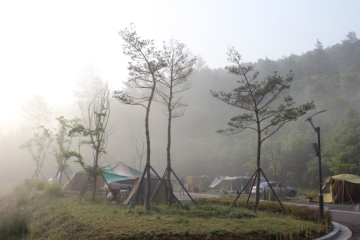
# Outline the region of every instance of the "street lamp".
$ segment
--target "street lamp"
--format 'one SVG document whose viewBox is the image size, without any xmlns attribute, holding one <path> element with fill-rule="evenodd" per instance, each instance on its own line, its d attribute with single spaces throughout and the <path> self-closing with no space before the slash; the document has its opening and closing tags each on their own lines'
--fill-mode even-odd
<svg viewBox="0 0 360 240">
<path fill-rule="evenodd" d="M 306 121 L 309 121 L 313 128 L 317 134 L 318 139 L 318 143 L 312 143 L 313 148 L 316 150 L 316 156 L 318 156 L 319 168 L 319 185 L 320 183 L 319 190 L 319 205 L 320 217 L 320 221 L 323 225 L 324 221 L 324 206 L 322 190 L 322 179 L 321 162 L 321 158 L 320 131 L 320 127 L 315 127 L 312 121 L 312 117 L 313 117 L 318 114 L 326 111 L 327 109 L 320 111 L 307 118 Z"/>
</svg>

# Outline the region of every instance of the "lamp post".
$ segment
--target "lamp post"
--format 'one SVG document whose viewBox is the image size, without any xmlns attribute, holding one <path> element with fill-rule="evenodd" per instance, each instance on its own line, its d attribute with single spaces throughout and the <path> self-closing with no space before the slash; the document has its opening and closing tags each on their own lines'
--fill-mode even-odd
<svg viewBox="0 0 360 240">
<path fill-rule="evenodd" d="M 315 127 L 312 121 L 312 117 L 313 117 L 318 114 L 326 111 L 326 109 L 315 113 L 311 116 L 306 119 L 307 122 L 308 120 L 317 134 L 318 142 L 317 144 L 315 143 L 312 144 L 314 148 L 316 151 L 316 155 L 318 156 L 319 172 L 319 203 L 320 219 L 320 223 L 323 224 L 324 222 L 324 206 L 322 190 L 322 180 L 321 161 L 321 154 L 320 135 L 320 127 Z"/>
</svg>

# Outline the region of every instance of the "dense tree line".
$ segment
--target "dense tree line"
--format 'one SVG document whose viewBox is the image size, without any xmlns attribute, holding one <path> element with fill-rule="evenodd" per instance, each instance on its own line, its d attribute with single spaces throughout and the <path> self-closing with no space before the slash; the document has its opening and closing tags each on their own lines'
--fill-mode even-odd
<svg viewBox="0 0 360 240">
<path fill-rule="evenodd" d="M 294 80 L 289 92 L 298 103 L 314 101 L 317 110 L 328 109 L 326 113 L 316 117 L 315 124 L 321 127 L 323 156 L 323 177 L 340 173 L 350 173 L 359 174 L 360 137 L 356 123 L 359 119 L 359 97 L 360 77 L 359 73 L 360 65 L 360 43 L 355 34 L 351 31 L 341 43 L 324 49 L 321 43 L 318 39 L 314 49 L 300 56 L 292 55 L 276 61 L 265 59 L 261 59 L 255 63 L 255 67 L 263 78 L 272 74 L 276 70 L 280 75 L 292 70 L 294 74 Z M 193 87 L 189 102 L 190 106 L 187 112 L 188 125 L 190 130 L 185 136 L 192 136 L 187 141 L 194 151 L 201 148 L 202 155 L 193 154 L 184 161 L 204 162 L 204 169 L 198 173 L 212 175 L 242 175 L 249 174 L 254 166 L 255 136 L 245 132 L 229 139 L 211 134 L 225 126 L 233 110 L 223 106 L 207 95 L 207 91 L 211 89 L 229 89 L 233 88 L 231 77 L 224 69 L 212 69 L 206 68 L 192 74 Z M 310 125 L 305 122 L 306 117 L 296 122 L 290 123 L 278 132 L 271 140 L 273 146 L 279 146 L 277 161 L 278 169 L 282 169 L 283 175 L 280 179 L 286 183 L 301 187 L 316 187 L 318 175 L 317 158 L 313 157 L 310 143 L 316 142 L 316 135 Z M 262 167 L 274 180 L 274 164 L 271 160 L 270 154 L 274 149 L 263 150 L 263 163 Z M 190 124 L 191 120 L 201 122 L 201 126 Z M 207 136 L 200 139 L 194 136 Z M 203 158 L 207 160 L 198 160 Z"/>
</svg>

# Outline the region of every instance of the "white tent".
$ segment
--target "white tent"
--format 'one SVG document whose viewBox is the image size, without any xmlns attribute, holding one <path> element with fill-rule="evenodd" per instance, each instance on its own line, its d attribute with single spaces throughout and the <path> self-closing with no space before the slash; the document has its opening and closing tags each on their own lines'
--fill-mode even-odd
<svg viewBox="0 0 360 240">
<path fill-rule="evenodd" d="M 225 180 L 226 181 L 232 181 L 237 179 L 238 177 L 221 176 L 216 176 L 216 177 L 213 181 L 209 186 L 209 188 L 214 188 L 220 184 L 221 182 Z M 232 187 L 233 183 L 232 185 L 231 183 L 231 189 Z"/>
<path fill-rule="evenodd" d="M 216 177 L 213 181 L 209 186 L 209 188 L 214 188 L 224 181 L 228 182 L 227 186 L 230 191 L 238 190 L 239 191 L 243 189 L 248 181 L 250 180 L 250 177 L 246 176 L 237 176 L 233 177 L 227 176 L 216 176 Z M 247 186 L 245 190 L 245 193 L 248 193 L 250 190 L 252 184 L 252 180 Z M 261 177 L 260 179 L 262 183 L 265 179 Z"/>
</svg>

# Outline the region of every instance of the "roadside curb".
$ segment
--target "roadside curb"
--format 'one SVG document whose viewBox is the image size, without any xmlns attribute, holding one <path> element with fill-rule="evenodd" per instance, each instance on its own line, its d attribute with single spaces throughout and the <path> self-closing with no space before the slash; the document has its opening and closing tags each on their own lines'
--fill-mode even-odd
<svg viewBox="0 0 360 240">
<path fill-rule="evenodd" d="M 333 232 L 328 233 L 328 234 L 323 236 L 319 238 L 314 239 L 317 240 L 333 240 L 337 238 L 340 232 L 340 227 L 338 223 L 334 222 L 332 222 L 332 223 L 334 227 L 332 231 Z"/>
<path fill-rule="evenodd" d="M 314 239 L 316 240 L 346 240 L 350 238 L 352 234 L 352 233 L 347 227 L 336 222 L 332 222 L 333 226 L 334 226 L 333 231 L 319 238 Z"/>
</svg>

